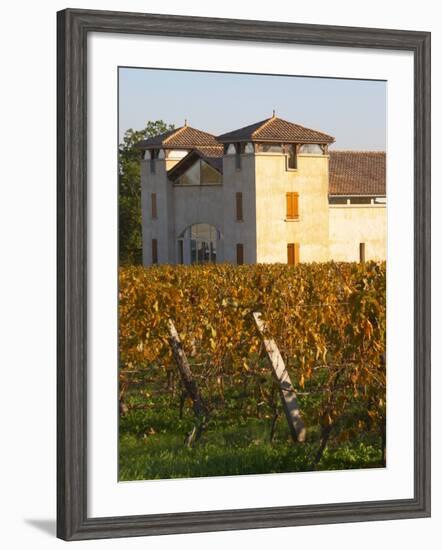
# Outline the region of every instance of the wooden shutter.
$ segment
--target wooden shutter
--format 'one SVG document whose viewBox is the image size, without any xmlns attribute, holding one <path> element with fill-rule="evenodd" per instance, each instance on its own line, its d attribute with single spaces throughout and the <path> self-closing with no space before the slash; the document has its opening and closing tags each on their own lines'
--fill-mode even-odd
<svg viewBox="0 0 442 550">
<path fill-rule="evenodd" d="M 182 239 L 178 240 L 178 250 L 179 260 L 179 264 L 184 264 L 184 244 Z"/>
<path fill-rule="evenodd" d="M 244 263 L 244 246 L 242 243 L 238 243 L 236 246 L 236 253 L 237 265 L 243 265 Z"/>
<path fill-rule="evenodd" d="M 359 254 L 360 262 L 363 263 L 365 262 L 366 250 L 365 243 L 360 243 L 359 246 Z"/>
<path fill-rule="evenodd" d="M 298 243 L 294 243 L 294 265 L 298 265 L 300 262 L 300 244 Z"/>
<path fill-rule="evenodd" d="M 294 192 L 286 192 L 286 219 L 297 219 L 299 216 L 299 197 L 298 193 Z"/>
<path fill-rule="evenodd" d="M 238 192 L 237 194 L 236 192 L 236 220 L 238 221 L 242 221 L 243 219 L 243 196 L 242 192 Z"/>
<path fill-rule="evenodd" d="M 151 215 L 152 219 L 157 219 L 157 197 L 156 193 L 152 193 L 151 196 Z"/>
<path fill-rule="evenodd" d="M 157 264 L 158 262 L 158 243 L 157 239 L 152 239 L 152 264 Z"/>
<path fill-rule="evenodd" d="M 294 265 L 294 243 L 289 243 L 287 246 L 287 261 L 288 265 Z"/>
<path fill-rule="evenodd" d="M 300 247 L 299 243 L 288 243 L 287 246 L 287 261 L 288 265 L 298 265 L 300 260 Z"/>
<path fill-rule="evenodd" d="M 292 217 L 292 210 L 291 193 L 286 193 L 286 217 L 287 219 L 291 219 Z"/>
<path fill-rule="evenodd" d="M 298 218 L 299 216 L 299 197 L 298 193 L 292 193 L 292 202 L 293 216 L 294 218 Z M 298 247 L 299 249 L 299 244 Z"/>
</svg>

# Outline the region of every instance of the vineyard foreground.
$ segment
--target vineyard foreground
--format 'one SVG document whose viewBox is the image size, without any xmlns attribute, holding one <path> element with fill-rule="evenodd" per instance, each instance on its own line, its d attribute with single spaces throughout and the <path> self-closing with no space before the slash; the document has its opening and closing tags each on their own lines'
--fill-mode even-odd
<svg viewBox="0 0 442 550">
<path fill-rule="evenodd" d="M 384 467 L 386 458 L 385 415 L 385 356 L 386 312 L 385 263 L 331 263 L 290 266 L 280 264 L 130 267 L 121 267 L 119 275 L 119 315 L 120 407 L 119 476 L 121 480 L 248 474 L 376 467 Z M 262 341 L 253 321 L 252 312 L 260 312 L 266 324 L 267 335 L 275 340 L 290 376 L 306 427 L 305 443 L 296 443 L 292 440 L 280 401 L 279 390 L 264 352 Z M 190 444 L 189 435 L 195 427 L 196 418 L 189 394 L 184 390 L 170 344 L 169 319 L 175 324 L 207 414 L 200 438 Z"/>
</svg>

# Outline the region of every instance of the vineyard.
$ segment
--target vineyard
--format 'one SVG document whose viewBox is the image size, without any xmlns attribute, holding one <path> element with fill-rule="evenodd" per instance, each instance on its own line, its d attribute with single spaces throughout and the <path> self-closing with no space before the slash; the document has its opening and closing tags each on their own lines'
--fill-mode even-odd
<svg viewBox="0 0 442 550">
<path fill-rule="evenodd" d="M 376 467 L 385 466 L 385 400 L 386 382 L 385 363 L 386 295 L 385 263 L 332 263 L 304 264 L 294 267 L 278 264 L 233 266 L 229 265 L 126 267 L 120 269 L 119 284 L 120 479 L 124 480 Z M 293 442 L 282 407 L 278 383 L 272 373 L 260 333 L 252 317 L 258 311 L 265 322 L 265 336 L 271 337 L 278 347 L 296 394 L 306 431 L 305 442 Z M 194 402 L 181 377 L 171 343 L 170 320 L 176 328 L 204 411 L 199 438 L 188 438 L 198 424 Z"/>
</svg>

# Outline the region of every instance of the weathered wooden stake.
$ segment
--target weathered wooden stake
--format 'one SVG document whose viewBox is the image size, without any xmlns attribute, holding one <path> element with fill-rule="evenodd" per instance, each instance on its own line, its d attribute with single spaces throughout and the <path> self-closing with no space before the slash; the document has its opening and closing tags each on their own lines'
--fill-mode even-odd
<svg viewBox="0 0 442 550">
<path fill-rule="evenodd" d="M 296 395 L 282 357 L 274 340 L 265 336 L 265 324 L 261 317 L 261 313 L 254 311 L 253 316 L 256 325 L 264 344 L 265 350 L 277 382 L 282 403 L 292 437 L 294 441 L 301 442 L 305 442 L 306 431 L 299 407 Z"/>
<path fill-rule="evenodd" d="M 193 378 L 191 370 L 185 353 L 182 346 L 178 333 L 172 320 L 168 320 L 170 340 L 175 361 L 179 371 L 184 388 L 188 395 L 192 401 L 194 413 L 197 419 L 197 425 L 192 431 L 187 440 L 187 444 L 190 446 L 194 440 L 197 440 L 206 426 L 208 416 L 208 412 L 202 399 L 196 382 Z"/>
</svg>

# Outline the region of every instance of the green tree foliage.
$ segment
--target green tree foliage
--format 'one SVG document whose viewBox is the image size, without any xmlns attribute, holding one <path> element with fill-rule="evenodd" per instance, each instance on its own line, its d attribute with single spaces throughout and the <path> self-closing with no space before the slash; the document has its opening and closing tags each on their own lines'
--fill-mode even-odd
<svg viewBox="0 0 442 550">
<path fill-rule="evenodd" d="M 119 260 L 121 265 L 141 264 L 142 254 L 141 211 L 140 150 L 135 146 L 138 142 L 173 129 L 173 125 L 167 124 L 162 120 L 148 121 L 144 129 L 137 131 L 129 128 L 124 135 L 123 142 L 119 146 Z"/>
</svg>

